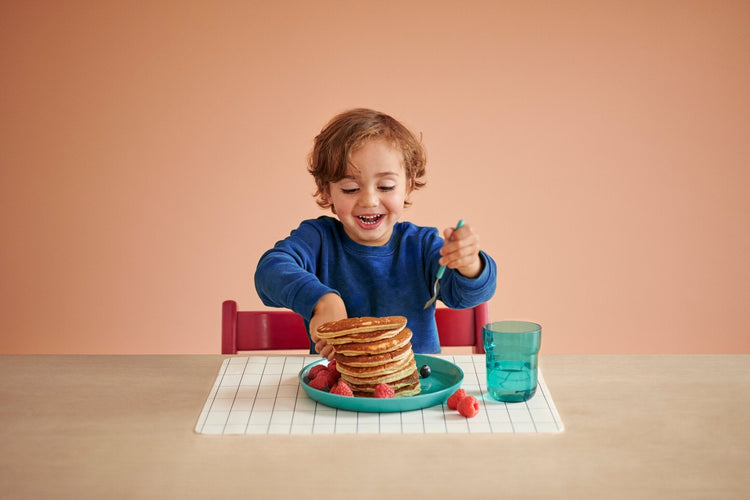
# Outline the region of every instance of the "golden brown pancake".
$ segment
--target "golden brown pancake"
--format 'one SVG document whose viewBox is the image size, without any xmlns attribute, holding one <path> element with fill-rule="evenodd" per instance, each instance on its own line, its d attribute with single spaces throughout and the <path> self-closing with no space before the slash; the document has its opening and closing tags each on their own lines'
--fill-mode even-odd
<svg viewBox="0 0 750 500">
<path fill-rule="evenodd" d="M 401 359 L 378 365 L 361 367 L 351 366 L 344 362 L 337 362 L 337 370 L 343 375 L 345 374 L 354 377 L 361 378 L 381 376 L 400 371 L 414 361 L 413 353 L 408 352 L 407 356 Z"/>
<path fill-rule="evenodd" d="M 388 383 L 394 390 L 405 387 L 414 385 L 420 381 L 418 372 L 415 369 L 413 372 L 402 378 Z M 353 383 L 349 384 L 353 391 L 368 392 L 373 392 L 378 384 L 360 384 Z"/>
<path fill-rule="evenodd" d="M 394 328 L 394 329 L 371 331 L 373 332 L 356 333 L 348 334 L 338 337 L 327 339 L 328 344 L 337 345 L 351 343 L 369 343 L 394 337 L 404 329 L 402 328 Z"/>
<path fill-rule="evenodd" d="M 416 364 L 413 358 L 412 360 L 402 368 L 390 373 L 382 375 L 367 377 L 358 377 L 342 373 L 340 377 L 350 384 L 355 384 L 355 385 L 387 383 L 396 381 L 407 376 L 416 371 Z"/>
<path fill-rule="evenodd" d="M 367 343 L 351 343 L 339 344 L 334 346 L 335 352 L 347 356 L 353 356 L 381 354 L 393 351 L 400 348 L 409 343 L 412 336 L 411 329 L 405 328 L 393 337 Z"/>
<path fill-rule="evenodd" d="M 395 330 L 399 331 L 406 326 L 407 319 L 403 316 L 390 316 L 386 317 L 369 317 L 347 318 L 341 320 L 325 323 L 319 326 L 317 330 L 318 337 L 325 339 L 331 339 L 347 335 L 378 331 L 390 331 Z"/>
<path fill-rule="evenodd" d="M 379 365 L 402 359 L 409 355 L 412 351 L 412 347 L 408 339 L 403 346 L 399 347 L 392 351 L 386 352 L 380 354 L 350 355 L 341 354 L 338 349 L 334 355 L 334 359 L 339 363 L 345 363 L 349 366 L 354 367 L 363 367 Z"/>
</svg>

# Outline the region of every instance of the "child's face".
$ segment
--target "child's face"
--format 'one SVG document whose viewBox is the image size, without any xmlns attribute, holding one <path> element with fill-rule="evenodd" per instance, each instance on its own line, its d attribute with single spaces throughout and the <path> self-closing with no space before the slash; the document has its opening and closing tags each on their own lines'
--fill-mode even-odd
<svg viewBox="0 0 750 500">
<path fill-rule="evenodd" d="M 329 199 L 348 236 L 354 241 L 361 244 L 375 246 L 385 245 L 390 239 L 394 225 L 401 217 L 408 192 L 405 171 L 403 167 L 401 153 L 381 140 L 369 141 L 352 154 L 350 164 L 347 169 L 347 175 L 339 181 L 329 183 Z"/>
</svg>

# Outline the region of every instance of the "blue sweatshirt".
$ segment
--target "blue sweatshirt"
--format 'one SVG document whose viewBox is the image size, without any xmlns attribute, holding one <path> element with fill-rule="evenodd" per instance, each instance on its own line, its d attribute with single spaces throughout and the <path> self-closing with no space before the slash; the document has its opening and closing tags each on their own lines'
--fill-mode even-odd
<svg viewBox="0 0 750 500">
<path fill-rule="evenodd" d="M 437 229 L 417 226 L 406 221 L 395 224 L 390 241 L 385 246 L 366 246 L 350 240 L 338 218 L 323 216 L 317 219 L 304 221 L 285 239 L 280 241 L 260 258 L 255 275 L 256 289 L 264 305 L 291 309 L 301 315 L 309 332 L 309 322 L 316 304 L 323 295 L 332 292 L 341 295 L 349 317 L 373 316 L 378 317 L 398 315 L 407 317 L 407 327 L 413 331 L 412 346 L 415 353 L 440 353 L 440 348 L 434 314 L 435 303 L 425 311 L 424 304 L 431 298 L 443 241 Z M 483 262 L 483 270 L 477 278 L 472 279 L 461 276 L 456 270 L 447 269 L 440 281 L 439 299 L 448 307 L 455 309 L 470 308 L 487 301 L 493 296 L 496 286 L 496 264 L 485 252 L 479 252 Z M 315 352 L 311 342 L 311 353 Z"/>
</svg>

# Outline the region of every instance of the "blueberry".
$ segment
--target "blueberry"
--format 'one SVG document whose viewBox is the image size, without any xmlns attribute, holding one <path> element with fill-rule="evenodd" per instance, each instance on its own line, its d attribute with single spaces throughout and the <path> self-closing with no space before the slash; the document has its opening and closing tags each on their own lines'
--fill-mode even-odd
<svg viewBox="0 0 750 500">
<path fill-rule="evenodd" d="M 430 376 L 431 374 L 431 369 L 429 365 L 422 365 L 420 369 L 420 374 L 422 378 L 426 378 Z"/>
</svg>

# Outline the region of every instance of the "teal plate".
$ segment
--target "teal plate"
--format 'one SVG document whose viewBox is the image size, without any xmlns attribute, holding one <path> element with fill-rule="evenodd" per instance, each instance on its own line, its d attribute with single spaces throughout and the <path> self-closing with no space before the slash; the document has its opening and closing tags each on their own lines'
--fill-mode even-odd
<svg viewBox="0 0 750 500">
<path fill-rule="evenodd" d="M 327 364 L 326 360 L 322 359 L 306 366 L 299 372 L 299 380 L 303 389 L 310 398 L 327 406 L 345 410 L 363 412 L 398 412 L 416 410 L 444 403 L 450 395 L 459 388 L 463 379 L 463 371 L 456 365 L 443 359 L 425 355 L 415 354 L 416 363 L 418 368 L 425 364 L 429 365 L 431 369 L 431 375 L 426 378 L 420 378 L 421 388 L 420 394 L 413 396 L 387 399 L 359 397 L 349 397 L 333 394 L 310 387 L 308 374 L 311 368 L 320 364 Z"/>
</svg>

